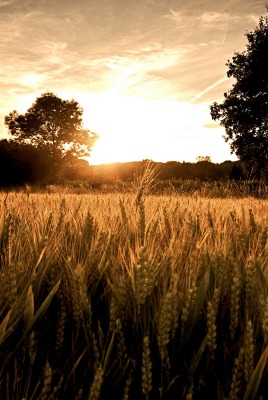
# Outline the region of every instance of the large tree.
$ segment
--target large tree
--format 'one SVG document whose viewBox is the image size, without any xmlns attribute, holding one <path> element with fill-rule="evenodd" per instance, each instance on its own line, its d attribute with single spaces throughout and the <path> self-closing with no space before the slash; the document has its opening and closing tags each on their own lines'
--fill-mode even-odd
<svg viewBox="0 0 268 400">
<path fill-rule="evenodd" d="M 35 102 L 24 115 L 20 115 L 17 111 L 13 111 L 9 115 L 5 117 L 5 122 L 13 139 L 21 143 L 30 144 L 43 151 L 47 154 L 48 160 L 53 166 L 55 177 L 58 177 L 65 165 L 69 165 L 75 159 L 89 156 L 92 147 L 98 135 L 84 128 L 82 121 L 83 110 L 75 100 L 63 100 L 50 92 L 46 92 L 37 98 Z"/>
<path fill-rule="evenodd" d="M 228 60 L 227 65 L 228 69 L 227 76 L 236 80 L 231 90 L 224 94 L 224 100 L 221 104 L 215 103 L 210 107 L 211 115 L 213 120 L 219 120 L 221 125 L 224 126 L 226 134 L 225 140 L 230 142 L 231 151 L 236 154 L 241 161 L 245 161 L 250 167 L 253 172 L 262 175 L 267 174 L 268 168 L 268 16 L 260 18 L 258 26 L 251 32 L 246 32 L 248 43 L 246 46 L 246 50 L 240 53 L 236 52 L 233 57 L 232 61 Z"/>
</svg>

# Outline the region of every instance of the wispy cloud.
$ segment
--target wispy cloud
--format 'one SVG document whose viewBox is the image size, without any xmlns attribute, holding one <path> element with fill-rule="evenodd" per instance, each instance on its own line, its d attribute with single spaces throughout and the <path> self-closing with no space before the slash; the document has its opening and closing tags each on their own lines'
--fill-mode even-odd
<svg viewBox="0 0 268 400">
<path fill-rule="evenodd" d="M 51 0 L 0 0 L 0 52 L 1 56 L 0 63 L 0 119 L 12 109 L 24 107 L 38 95 L 46 90 L 73 95 L 96 93 L 108 95 L 108 99 L 120 97 L 140 100 L 151 117 L 156 112 L 149 108 L 149 100 L 159 112 L 163 106 L 162 101 L 166 101 L 174 115 L 182 110 L 187 102 L 190 108 L 189 115 L 198 115 L 201 109 L 204 117 L 196 118 L 201 127 L 205 126 L 210 127 L 209 102 L 219 99 L 230 84 L 226 77 L 226 61 L 236 52 L 243 48 L 245 41 L 243 34 L 254 27 L 265 8 L 261 2 L 252 0 L 232 0 L 225 2 L 186 0 L 178 2 L 177 0 L 139 0 L 135 1 L 115 0 L 59 0 L 55 1 Z M 185 124 L 185 131 L 194 135 L 198 125 L 190 126 Z M 177 138 L 182 136 L 181 129 L 172 129 L 170 134 Z M 148 131 L 154 129 L 148 121 Z M 102 100 L 98 103 L 101 108 Z M 167 113 L 169 119 L 171 114 Z"/>
</svg>

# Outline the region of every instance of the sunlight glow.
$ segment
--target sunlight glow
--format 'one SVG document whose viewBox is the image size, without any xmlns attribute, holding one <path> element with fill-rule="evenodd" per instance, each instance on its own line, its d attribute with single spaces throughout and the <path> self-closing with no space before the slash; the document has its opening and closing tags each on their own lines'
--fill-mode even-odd
<svg viewBox="0 0 268 400">
<path fill-rule="evenodd" d="M 26 74 L 22 77 L 22 81 L 24 85 L 28 87 L 28 86 L 32 86 L 33 87 L 37 84 L 43 81 L 45 77 L 38 74 L 32 73 L 30 74 Z"/>
<path fill-rule="evenodd" d="M 230 1 L 222 8 L 215 5 L 215 1 L 197 2 L 194 13 L 190 12 L 194 2 L 183 2 L 156 0 L 133 2 L 111 0 L 103 2 L 98 0 L 52 1 L 0 0 L 0 8 L 3 13 L 0 26 L 2 40 L 0 44 L 4 61 L 0 67 L 1 73 L 0 84 L 2 96 L 0 100 L 0 136 L 8 138 L 9 132 L 4 122 L 11 109 L 23 114 L 34 104 L 36 99 L 46 92 L 51 92 L 65 100 L 75 100 L 83 109 L 83 122 L 85 127 L 99 135 L 99 140 L 94 147 L 88 163 L 95 164 L 117 161 L 122 162 L 149 159 L 156 161 L 180 161 L 195 162 L 197 156 L 210 156 L 214 163 L 237 159 L 230 154 L 230 143 L 223 142 L 224 129 L 219 122 L 211 120 L 210 105 L 214 102 L 221 102 L 224 94 L 232 87 L 233 81 L 226 74 L 226 62 L 235 52 L 245 51 L 246 37 L 244 33 L 252 30 L 265 10 L 262 1 L 245 1 Z"/>
<path fill-rule="evenodd" d="M 84 125 L 99 134 L 99 139 L 92 151 L 89 161 L 92 165 L 115 162 L 139 161 L 143 159 L 150 159 L 163 162 L 177 160 L 195 162 L 197 155 L 216 155 L 212 161 L 218 162 L 217 157 L 223 159 L 229 151 L 228 145 L 223 149 L 222 128 L 217 133 L 217 129 L 206 129 L 208 109 L 206 104 L 191 104 L 183 102 L 177 102 L 166 99 L 160 100 L 151 100 L 128 96 L 119 96 L 109 92 L 76 95 L 84 110 Z M 217 148 L 219 153 L 217 156 Z"/>
</svg>

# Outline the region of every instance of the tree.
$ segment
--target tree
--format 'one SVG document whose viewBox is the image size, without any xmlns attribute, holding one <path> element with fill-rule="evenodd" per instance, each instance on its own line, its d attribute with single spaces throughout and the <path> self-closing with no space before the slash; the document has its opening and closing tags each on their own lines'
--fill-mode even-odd
<svg viewBox="0 0 268 400">
<path fill-rule="evenodd" d="M 220 104 L 214 102 L 210 109 L 211 115 L 213 120 L 219 120 L 221 125 L 224 126 L 226 134 L 225 141 L 230 141 L 231 151 L 237 155 L 240 160 L 245 162 L 250 166 L 251 172 L 263 175 L 268 172 L 268 16 L 260 18 L 258 25 L 253 32 L 246 32 L 248 43 L 246 46 L 246 51 L 240 53 L 236 52 L 233 57 L 232 61 L 228 60 L 227 65 L 228 69 L 227 76 L 236 80 L 231 90 L 224 94 L 224 101 Z"/>
<path fill-rule="evenodd" d="M 97 137 L 95 133 L 83 128 L 82 119 L 83 110 L 75 100 L 70 101 L 61 99 L 51 92 L 46 92 L 37 98 L 35 102 L 24 115 L 19 115 L 17 111 L 13 111 L 9 115 L 5 117 L 5 123 L 8 127 L 9 131 L 15 140 L 20 143 L 30 144 L 43 151 L 47 154 L 48 160 L 53 166 L 54 172 L 54 176 L 58 177 L 63 170 L 65 165 L 70 166 L 70 162 L 75 159 L 88 156 Z"/>
<path fill-rule="evenodd" d="M 197 155 L 196 160 L 197 164 L 199 162 L 210 162 L 210 163 L 212 162 L 211 157 L 207 155 L 208 156 L 198 156 Z"/>
</svg>

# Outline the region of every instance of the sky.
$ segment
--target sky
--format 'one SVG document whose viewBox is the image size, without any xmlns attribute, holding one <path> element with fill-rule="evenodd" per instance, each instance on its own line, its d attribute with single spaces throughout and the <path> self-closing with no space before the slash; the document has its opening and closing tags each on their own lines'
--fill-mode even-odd
<svg viewBox="0 0 268 400">
<path fill-rule="evenodd" d="M 99 139 L 93 150 L 89 160 L 90 164 L 135 161 L 146 159 L 157 161 L 195 161 L 197 156 L 210 156 L 214 163 L 237 159 L 230 152 L 230 145 L 224 141 L 224 128 L 216 121 L 211 120 L 209 105 L 223 100 L 223 93 L 231 89 L 233 82 L 227 76 L 226 62 L 232 59 L 234 53 L 246 50 L 246 31 L 253 31 L 258 24 L 261 15 L 266 15 L 265 1 L 255 0 L 74 0 L 0 0 L 0 138 L 6 137 L 7 131 L 3 118 L 15 109 L 23 115 L 39 96 L 48 91 L 66 100 L 74 99 L 82 106 L 84 127 L 99 134 Z"/>
</svg>

